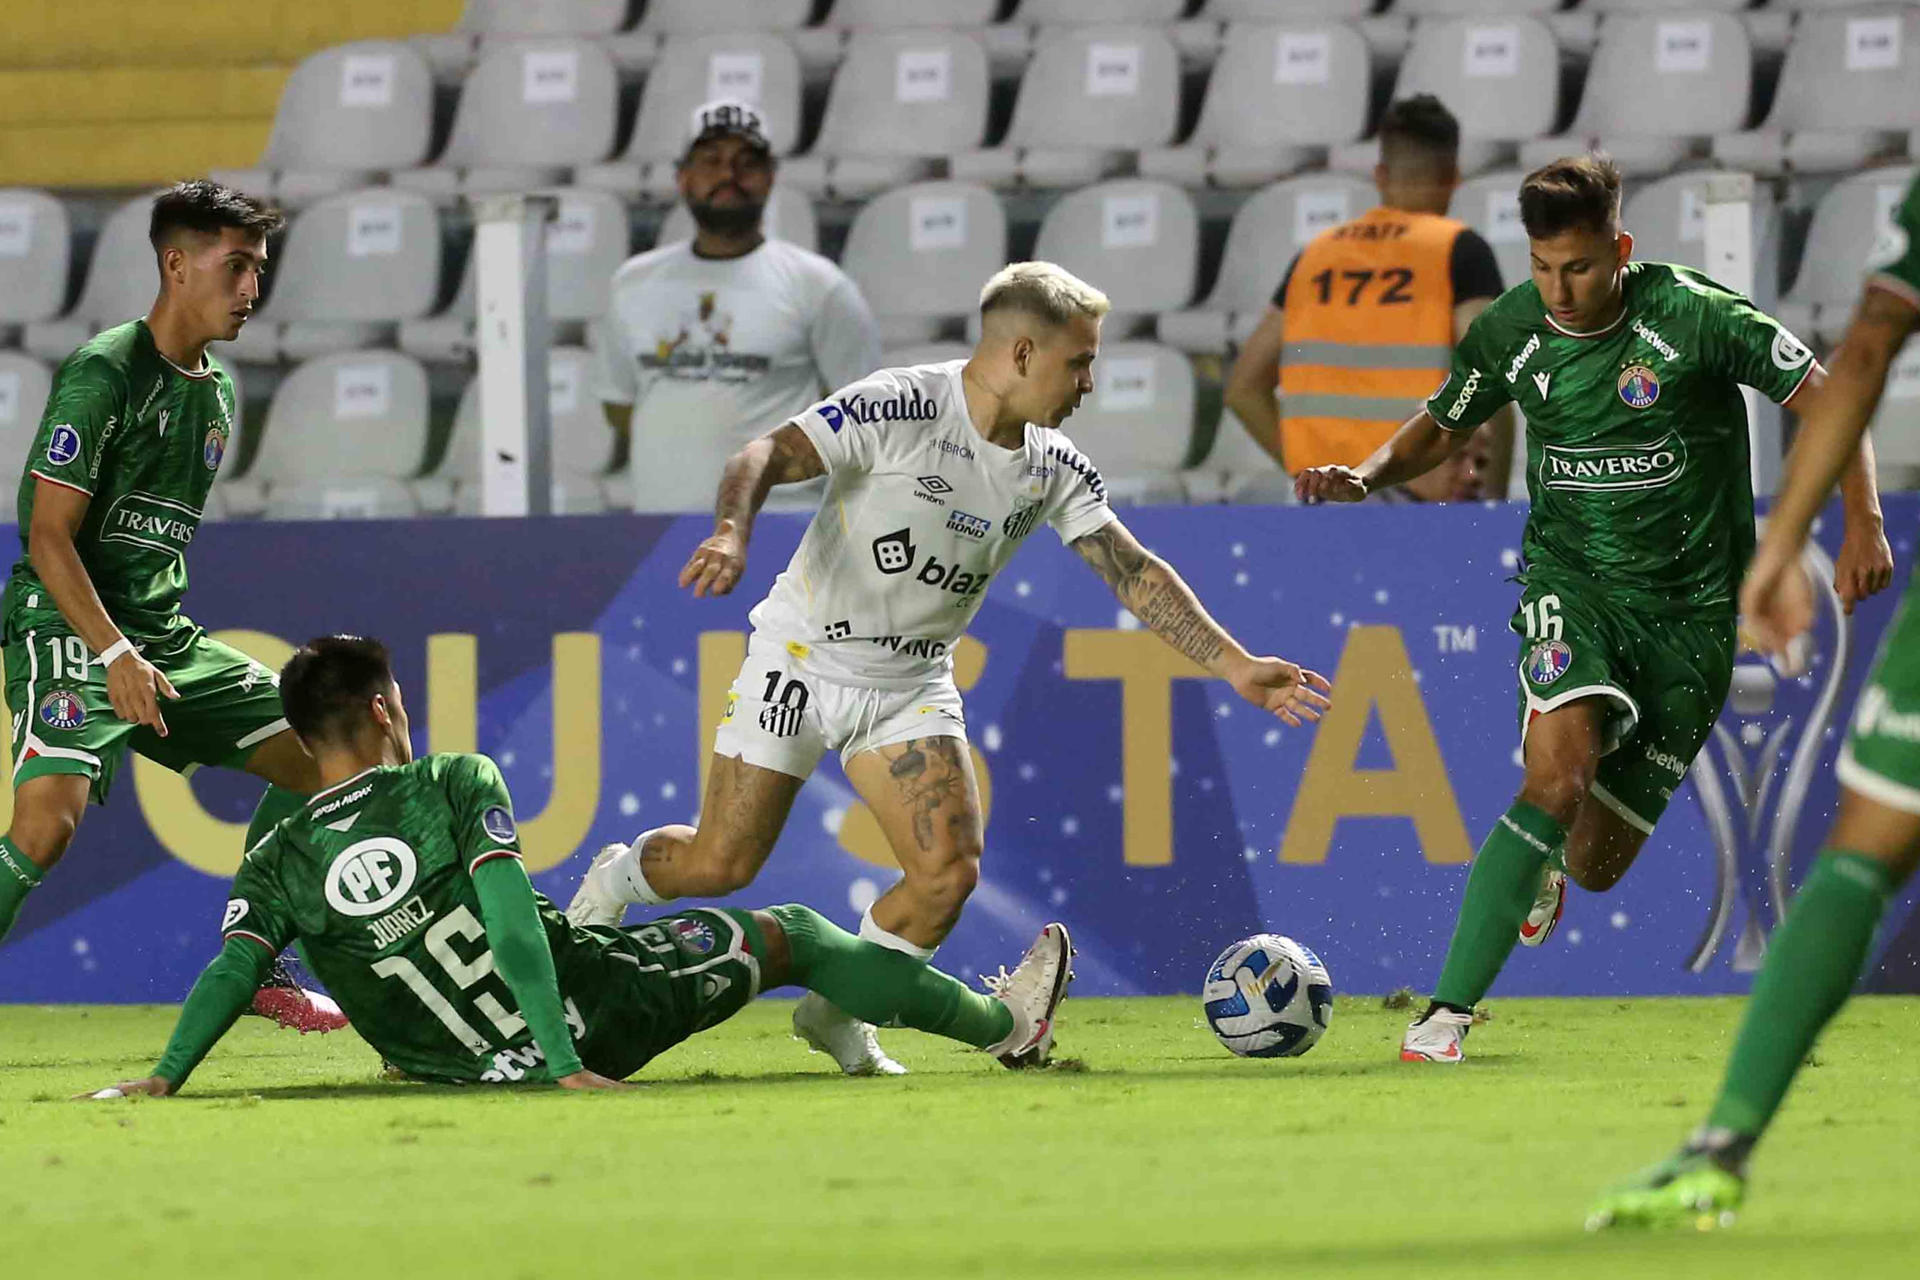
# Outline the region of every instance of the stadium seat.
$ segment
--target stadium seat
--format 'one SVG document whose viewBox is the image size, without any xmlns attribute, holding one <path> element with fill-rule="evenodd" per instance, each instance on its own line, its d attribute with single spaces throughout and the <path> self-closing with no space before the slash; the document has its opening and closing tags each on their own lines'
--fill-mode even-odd
<svg viewBox="0 0 1920 1280">
<path fill-rule="evenodd" d="M 1450 215 L 1474 228 L 1488 242 L 1494 253 L 1504 287 L 1510 288 L 1526 280 L 1530 273 L 1530 254 L 1525 230 L 1520 218 L 1518 191 L 1526 173 L 1518 169 L 1506 169 L 1483 175 L 1463 183 L 1456 189 L 1449 211 Z"/>
<path fill-rule="evenodd" d="M 1882 168 L 1847 178 L 1836 184 L 1816 206 L 1797 274 L 1775 314 L 1801 337 L 1812 335 L 1826 345 L 1837 341 L 1844 331 L 1859 296 L 1868 251 L 1891 226 L 1893 216 L 1916 172 L 1911 165 Z"/>
<path fill-rule="evenodd" d="M 579 325 L 605 314 L 611 277 L 629 254 L 630 244 L 626 207 L 611 193 L 574 189 L 549 192 L 560 201 L 555 218 L 545 227 L 548 320 L 558 324 Z M 465 360 L 473 357 L 477 292 L 475 259 L 469 255 L 453 300 L 441 314 L 401 322 L 397 344 L 404 351 L 428 362 Z"/>
<path fill-rule="evenodd" d="M 1177 186 L 1149 180 L 1128 179 L 1099 184 L 1067 195 L 1050 209 L 1040 227 L 1035 250 L 1036 258 L 1057 263 L 1108 294 L 1114 309 L 1104 328 L 1112 337 L 1125 337 L 1155 314 L 1187 307 L 1195 289 L 1198 256 L 1197 215 L 1192 199 Z"/>
<path fill-rule="evenodd" d="M 154 253 L 149 240 L 152 196 L 142 195 L 126 202 L 113 212 L 97 235 L 84 287 L 74 309 L 59 318 L 25 324 L 20 342 L 26 351 L 56 365 L 96 331 L 147 314 L 157 295 L 159 283 Z"/>
<path fill-rule="evenodd" d="M 1169 23 L 1179 18 L 1186 7 L 1185 0 L 1020 0 L 1011 20 L 1032 25 L 1114 23 Z"/>
<path fill-rule="evenodd" d="M 1707 138 L 1744 128 L 1751 94 L 1752 58 L 1746 27 L 1730 14 L 1688 10 L 1678 14 L 1613 16 L 1603 25 L 1577 115 L 1568 134 L 1529 142 L 1521 148 L 1521 166 L 1530 168 L 1569 153 L 1604 149 L 1629 173 L 1641 176 L 1669 171 L 1691 154 L 1705 151 Z"/>
<path fill-rule="evenodd" d="M 426 315 L 437 299 L 442 253 L 440 234 L 432 203 L 421 194 L 389 188 L 374 188 L 325 198 L 294 217 L 275 267 L 276 282 L 271 296 L 225 353 L 236 361 L 258 363 L 280 358 L 294 361 L 391 341 L 397 323 Z"/>
<path fill-rule="evenodd" d="M 629 0 L 467 0 L 456 29 L 484 36 L 510 34 L 605 36 L 621 30 L 627 23 Z"/>
<path fill-rule="evenodd" d="M 1181 476 L 1187 500 L 1194 503 L 1294 504 L 1293 479 L 1258 446 L 1232 411 L 1224 411 L 1218 420 L 1205 457 Z"/>
<path fill-rule="evenodd" d="M 1245 339 L 1259 321 L 1294 256 L 1318 233 L 1361 214 L 1379 202 L 1373 184 L 1349 175 L 1326 172 L 1297 177 L 1270 185 L 1240 206 L 1230 226 L 1217 279 L 1208 297 L 1193 309 L 1163 313 L 1157 330 L 1162 341 L 1193 354 L 1220 354 Z"/>
<path fill-rule="evenodd" d="M 763 230 L 767 236 L 784 240 L 812 252 L 818 252 L 819 242 L 817 216 L 811 202 L 802 194 L 775 182 L 763 219 Z M 696 229 L 690 212 L 683 201 L 674 205 L 663 220 L 655 244 L 668 244 L 693 239 Z"/>
<path fill-rule="evenodd" d="M 0 189 L 0 341 L 5 341 L 14 327 L 23 323 L 45 321 L 59 314 L 65 304 L 72 245 L 68 210 L 60 200 L 42 191 L 20 188 Z"/>
<path fill-rule="evenodd" d="M 1773 176 L 1788 170 L 1807 172 L 1853 172 L 1877 158 L 1898 154 L 1905 146 L 1906 132 L 1920 116 L 1920 76 L 1905 56 L 1910 49 L 1920 58 L 1920 12 L 1910 8 L 1902 12 L 1808 14 L 1798 22 L 1769 115 L 1760 129 L 1716 137 L 1712 153 L 1719 162 Z"/>
<path fill-rule="evenodd" d="M 1598 14 L 1670 12 L 1679 6 L 1672 0 L 1583 0 L 1582 9 Z M 1737 12 L 1749 8 L 1755 0 L 1686 0 L 1683 8 L 1693 11 Z M 1858 4 L 1861 0 L 1847 0 L 1847 3 Z"/>
<path fill-rule="evenodd" d="M 1399 0 L 1393 7 L 1396 13 L 1410 17 L 1503 17 L 1519 14 L 1542 15 L 1560 9 L 1563 0 Z"/>
<path fill-rule="evenodd" d="M 559 184 L 567 168 L 606 160 L 614 146 L 617 119 L 617 83 L 612 64 L 605 50 L 588 40 L 553 39 L 498 45 L 484 54 L 462 89 L 450 140 L 438 160 L 429 167 L 395 172 L 394 183 L 444 199 L 457 194 L 524 190 Z"/>
<path fill-rule="evenodd" d="M 625 196 L 669 200 L 675 192 L 676 161 L 685 151 L 690 118 L 699 105 L 719 97 L 736 97 L 760 106 L 775 155 L 786 156 L 797 143 L 801 110 L 801 75 L 793 45 L 777 34 L 739 33 L 675 38 L 664 45 L 641 96 L 630 141 L 617 161 L 584 165 L 576 171 L 575 185 L 610 190 Z"/>
<path fill-rule="evenodd" d="M 292 369 L 273 396 L 255 461 L 245 477 L 227 482 L 222 489 L 230 513 L 237 515 L 265 514 L 278 519 L 377 518 L 415 516 L 419 509 L 407 483 L 423 466 L 428 440 L 428 385 L 424 369 L 409 357 L 389 351 L 356 351 L 323 356 Z"/>
<path fill-rule="evenodd" d="M 657 31 L 670 36 L 757 31 L 790 31 L 805 24 L 813 7 L 813 0 L 648 0 L 639 29 Z"/>
<path fill-rule="evenodd" d="M 865 32 L 854 36 L 832 84 L 819 136 L 810 153 L 782 164 L 782 179 L 805 192 L 830 192 L 842 199 L 861 198 L 927 176 L 939 156 L 980 146 L 986 130 L 989 86 L 986 58 L 977 40 L 963 33 L 950 31 Z"/>
<path fill-rule="evenodd" d="M 978 28 L 992 22 L 999 7 L 999 0 L 835 0 L 825 19 L 827 26 L 857 31 L 942 27 L 951 28 Z"/>
<path fill-rule="evenodd" d="M 1421 93 L 1435 94 L 1459 119 L 1461 131 L 1460 167 L 1463 173 L 1474 174 L 1496 164 L 1510 163 L 1515 143 L 1541 135 L 1554 126 L 1560 68 L 1557 47 L 1550 29 L 1535 17 L 1515 16 L 1421 21 L 1401 65 L 1393 97 L 1402 98 Z M 1330 167 L 1369 174 L 1378 160 L 1377 140 L 1332 148 Z"/>
<path fill-rule="evenodd" d="M 423 165 L 430 147 L 433 88 L 429 69 L 417 49 L 403 42 L 369 41 L 334 47 L 311 56 L 296 68 L 282 93 L 268 146 L 256 167 L 213 172 L 217 180 L 292 207 L 371 183 L 377 174 Z"/>
<path fill-rule="evenodd" d="M 1007 221 L 998 199 L 987 188 L 954 182 L 927 182 L 889 192 L 866 204 L 852 222 L 840 263 L 859 288 L 875 317 L 885 345 L 935 338 L 945 322 L 958 322 L 976 310 L 981 284 L 1007 261 Z"/>
<path fill-rule="evenodd" d="M 893 368 L 924 364 L 943 363 L 958 359 L 968 359 L 972 353 L 972 347 L 966 343 L 957 341 L 914 343 L 884 349 L 882 359 L 883 367 Z"/>
<path fill-rule="evenodd" d="M 1708 171 L 1693 171 L 1673 175 L 1645 184 L 1634 184 L 1623 207 L 1623 224 L 1635 237 L 1634 256 L 1642 260 L 1677 263 L 1714 275 L 1718 274 L 1707 258 L 1705 234 L 1705 193 Z M 1779 268 L 1775 200 L 1765 184 L 1757 184 L 1752 209 L 1753 295 L 1768 302 L 1777 294 Z"/>
<path fill-rule="evenodd" d="M 1377 7 L 1373 0 L 1208 0 L 1200 15 L 1204 18 L 1226 21 L 1322 21 L 1358 19 L 1367 16 Z"/>
<path fill-rule="evenodd" d="M 1179 68 L 1174 48 L 1161 28 L 1142 26 L 1059 28 L 1043 33 L 1021 83 L 1006 141 L 998 148 L 955 153 L 950 163 L 953 178 L 999 186 L 1022 180 L 1036 186 L 1074 186 L 1098 180 L 1123 168 L 1129 153 L 1170 144 L 1177 122 Z"/>
<path fill-rule="evenodd" d="M 614 437 L 592 392 L 592 357 L 581 347 L 554 347 L 548 355 L 553 510 L 559 514 L 589 514 L 607 509 L 601 481 L 613 455 Z M 479 378 L 469 380 L 461 396 L 445 453 L 433 473 L 412 483 L 420 508 L 429 514 L 481 515 Z"/>
<path fill-rule="evenodd" d="M 1111 501 L 1120 504 L 1180 502 L 1184 495 L 1179 475 L 1191 442 L 1196 400 L 1194 373 L 1188 358 L 1171 348 L 1151 342 L 1121 341 L 1105 345 L 1094 367 L 1095 388 L 1066 425 L 1075 444 L 1092 460 L 1107 485 Z"/>
<path fill-rule="evenodd" d="M 0 492 L 10 495 L 16 494 L 50 389 L 52 372 L 48 366 L 35 358 L 16 352 L 0 351 Z"/>
<path fill-rule="evenodd" d="M 1341 23 L 1293 26 L 1237 22 L 1227 29 L 1193 136 L 1181 147 L 1143 151 L 1139 163 L 1142 175 L 1195 186 L 1209 179 L 1224 186 L 1254 186 L 1321 160 L 1325 146 L 1355 141 L 1366 129 L 1370 79 L 1369 54 L 1356 29 Z"/>
</svg>

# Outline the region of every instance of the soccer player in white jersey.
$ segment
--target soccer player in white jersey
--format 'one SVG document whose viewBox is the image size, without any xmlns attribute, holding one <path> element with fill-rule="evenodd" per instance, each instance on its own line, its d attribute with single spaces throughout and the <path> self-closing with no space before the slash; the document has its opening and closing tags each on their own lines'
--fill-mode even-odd
<svg viewBox="0 0 1920 1280">
<path fill-rule="evenodd" d="M 859 936 L 925 962 L 951 930 L 977 880 L 984 824 L 950 657 L 996 573 L 1043 521 L 1094 568 L 1142 623 L 1250 701 L 1291 724 L 1318 719 L 1329 687 L 1324 677 L 1276 657 L 1254 657 L 1208 614 L 1172 567 L 1142 547 L 1110 509 L 1099 472 L 1058 428 L 1090 391 L 1107 297 L 1052 263 L 1011 264 L 988 281 L 981 295 L 982 336 L 970 359 L 879 371 L 846 387 L 742 449 L 728 462 L 719 487 L 715 532 L 696 549 L 679 578 L 697 596 L 727 594 L 744 569 L 754 519 L 772 487 L 827 476 L 827 494 L 791 562 L 750 617 L 754 632 L 717 736 L 700 826 L 666 825 L 600 852 L 567 912 L 581 923 L 617 923 L 629 904 L 726 895 L 749 885 L 769 855 L 799 789 L 826 749 L 837 749 L 849 780 L 877 818 L 905 875 L 863 915 Z M 795 1032 L 853 1074 L 899 1073 L 867 1027 L 820 999 L 804 998 L 794 1016 Z"/>
</svg>

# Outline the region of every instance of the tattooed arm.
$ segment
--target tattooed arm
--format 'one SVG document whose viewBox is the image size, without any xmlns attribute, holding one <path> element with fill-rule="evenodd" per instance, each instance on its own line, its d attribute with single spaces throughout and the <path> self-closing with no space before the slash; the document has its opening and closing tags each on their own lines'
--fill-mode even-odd
<svg viewBox="0 0 1920 1280">
<path fill-rule="evenodd" d="M 1326 678 L 1277 658 L 1251 656 L 1205 609 L 1173 567 L 1144 548 L 1119 519 L 1114 519 L 1103 527 L 1074 541 L 1071 545 L 1111 587 L 1122 604 L 1161 639 L 1217 677 L 1227 680 L 1244 698 L 1294 724 L 1319 718 L 1319 709 L 1328 706 Z"/>
<path fill-rule="evenodd" d="M 743 571 L 752 525 L 773 485 L 805 481 L 826 474 L 826 466 L 802 428 L 790 422 L 753 441 L 729 459 L 722 473 L 716 504 L 714 533 L 699 545 L 678 577 L 681 588 L 692 586 L 695 597 L 730 593 Z"/>
</svg>

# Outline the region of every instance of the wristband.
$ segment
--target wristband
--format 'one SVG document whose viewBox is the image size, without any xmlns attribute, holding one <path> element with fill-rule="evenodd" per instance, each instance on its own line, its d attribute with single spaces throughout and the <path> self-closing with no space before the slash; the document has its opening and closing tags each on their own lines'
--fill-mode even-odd
<svg viewBox="0 0 1920 1280">
<path fill-rule="evenodd" d="M 99 654 L 96 660 L 101 667 L 109 667 L 120 657 L 135 650 L 132 641 L 124 636 Z"/>
</svg>

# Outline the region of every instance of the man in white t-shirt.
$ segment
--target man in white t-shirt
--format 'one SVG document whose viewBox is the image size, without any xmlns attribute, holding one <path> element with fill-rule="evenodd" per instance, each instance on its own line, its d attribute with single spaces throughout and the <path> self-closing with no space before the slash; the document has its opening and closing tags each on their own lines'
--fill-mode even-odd
<svg viewBox="0 0 1920 1280">
<path fill-rule="evenodd" d="M 771 486 L 826 476 L 827 495 L 786 570 L 750 616 L 754 629 L 718 735 L 700 826 L 662 826 L 600 852 L 567 913 L 581 924 L 617 923 L 630 903 L 725 895 L 748 885 L 770 853 L 799 789 L 825 750 L 838 749 L 848 779 L 879 821 L 905 876 L 865 912 L 859 935 L 913 963 L 925 963 L 953 926 L 976 882 L 984 825 L 950 653 L 981 605 L 987 584 L 1042 522 L 1093 566 L 1140 622 L 1258 706 L 1295 725 L 1327 706 L 1325 678 L 1277 658 L 1252 656 L 1207 613 L 1172 567 L 1142 547 L 1110 509 L 1100 473 L 1057 427 L 1090 391 L 1106 296 L 1051 263 L 1018 263 L 993 276 L 981 294 L 982 338 L 969 360 L 878 371 L 840 390 L 735 454 L 720 481 L 715 532 L 693 553 L 679 580 L 697 596 L 728 593 L 743 571 L 753 521 Z M 794 1029 L 851 1074 L 898 1073 L 866 1027 L 821 1000 L 802 999 Z M 1002 1056 L 1009 1065 L 1038 1065 L 1051 1047 L 1051 1027 Z"/>
<path fill-rule="evenodd" d="M 740 101 L 706 103 L 694 113 L 688 148 L 679 167 L 679 188 L 697 225 L 695 239 L 658 247 L 625 262 L 612 279 L 609 308 L 597 341 L 597 387 L 608 422 L 621 439 L 620 456 L 637 455 L 629 469 L 635 511 L 702 510 L 728 458 L 765 429 L 765 424 L 797 415 L 827 390 L 861 377 L 881 361 L 877 327 L 855 284 L 826 258 L 763 234 L 762 221 L 777 167 L 758 110 Z"/>
</svg>

